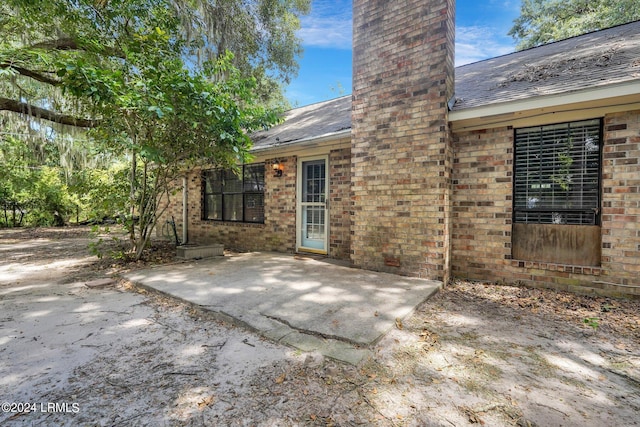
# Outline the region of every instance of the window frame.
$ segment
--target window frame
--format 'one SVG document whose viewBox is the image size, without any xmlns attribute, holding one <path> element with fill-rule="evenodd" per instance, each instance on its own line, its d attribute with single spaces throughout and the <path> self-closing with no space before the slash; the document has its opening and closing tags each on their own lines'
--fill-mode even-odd
<svg viewBox="0 0 640 427">
<path fill-rule="evenodd" d="M 512 223 L 529 224 L 544 224 L 589 225 L 600 226 L 602 218 L 602 176 L 604 144 L 603 123 L 603 118 L 567 121 L 553 124 L 516 128 L 513 132 L 513 183 L 512 198 L 513 202 L 512 217 Z M 571 139 L 571 129 L 581 129 L 583 135 L 588 128 L 594 126 L 597 121 L 597 152 L 594 156 L 584 155 L 578 161 L 587 164 L 585 173 L 581 174 L 580 189 L 580 200 L 587 200 L 578 208 L 563 208 L 554 205 L 564 202 L 568 205 L 570 196 L 569 190 L 565 190 L 568 196 L 564 199 L 552 194 L 552 207 L 544 207 L 536 209 L 527 202 L 525 207 L 522 206 L 522 198 L 528 198 L 532 192 L 527 188 L 523 191 L 519 190 L 524 186 L 529 186 L 528 181 L 520 182 L 522 160 L 519 155 L 526 156 L 519 152 L 519 132 L 539 130 L 541 135 L 547 130 L 563 126 L 567 128 L 567 136 Z M 537 178 L 541 186 L 537 189 L 548 188 L 555 194 L 551 186 L 555 183 L 543 183 L 544 178 L 539 176 Z M 585 197 L 585 194 L 595 199 L 594 206 L 587 206 L 589 197 Z M 595 184 L 586 182 L 585 175 L 596 179 Z M 555 155 L 560 151 L 556 146 L 547 152 Z M 562 173 L 553 168 L 553 172 L 548 178 L 552 180 L 555 175 Z M 597 161 L 595 168 L 588 169 L 591 161 Z M 542 174 L 542 158 L 537 170 Z M 544 138 L 540 136 L 539 146 L 545 143 Z M 549 166 L 545 166 L 547 175 L 551 169 Z M 593 219 L 588 221 L 582 218 L 587 218 L 591 215 Z M 522 219 L 521 215 L 525 215 L 527 219 Z M 542 185 L 550 185 L 550 187 L 542 187 Z M 527 214 L 533 214 L 530 219 Z M 583 152 L 590 151 L 586 148 Z M 535 171 L 535 167 L 529 170 Z M 590 190 L 585 188 L 591 186 Z M 589 143 L 585 139 L 585 144 Z M 543 148 L 539 148 L 541 153 Z M 556 218 L 561 219 L 556 222 Z"/>
<path fill-rule="evenodd" d="M 240 166 L 240 175 L 236 175 L 231 169 L 218 168 L 202 170 L 202 207 L 201 211 L 202 220 L 223 222 L 265 224 L 265 195 L 266 173 L 265 163 L 253 163 Z M 240 207 L 242 211 L 239 219 L 233 219 L 228 211 L 231 201 L 239 196 L 241 200 Z M 211 217 L 209 198 L 215 199 L 219 197 L 219 217 L 215 218 Z M 261 213 L 256 220 L 248 218 L 250 211 L 255 212 L 256 206 Z M 261 200 L 261 204 L 250 206 L 252 201 L 255 202 L 256 198 Z M 257 173 L 250 170 L 258 169 Z"/>
</svg>

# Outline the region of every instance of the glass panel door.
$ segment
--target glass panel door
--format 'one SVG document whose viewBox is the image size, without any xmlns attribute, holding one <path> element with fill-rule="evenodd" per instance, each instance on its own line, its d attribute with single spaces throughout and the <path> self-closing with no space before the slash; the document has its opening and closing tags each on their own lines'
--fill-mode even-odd
<svg viewBox="0 0 640 427">
<path fill-rule="evenodd" d="M 300 207 L 301 211 L 300 238 L 300 247 L 316 250 L 322 252 L 326 252 L 327 224 L 327 209 L 326 200 L 327 194 L 326 161 L 324 158 L 319 160 L 305 161 L 301 163 L 302 174 L 301 187 L 301 196 Z"/>
</svg>

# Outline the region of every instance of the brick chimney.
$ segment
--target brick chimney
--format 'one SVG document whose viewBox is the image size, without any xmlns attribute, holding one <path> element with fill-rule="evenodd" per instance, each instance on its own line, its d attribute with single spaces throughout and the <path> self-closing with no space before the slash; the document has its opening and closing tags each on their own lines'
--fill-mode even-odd
<svg viewBox="0 0 640 427">
<path fill-rule="evenodd" d="M 352 195 L 351 256 L 354 263 L 364 268 L 445 281 L 449 279 L 451 173 L 453 157 L 448 122 L 448 102 L 454 94 L 454 44 L 455 0 L 353 0 L 353 89 L 352 112 Z"/>
</svg>

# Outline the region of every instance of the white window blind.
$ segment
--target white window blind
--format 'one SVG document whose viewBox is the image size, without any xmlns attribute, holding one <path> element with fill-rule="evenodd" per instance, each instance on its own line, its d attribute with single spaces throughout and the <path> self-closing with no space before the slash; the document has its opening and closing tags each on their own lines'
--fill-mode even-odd
<svg viewBox="0 0 640 427">
<path fill-rule="evenodd" d="M 601 120 L 597 119 L 588 121 L 574 122 L 519 129 L 515 131 L 514 217 L 515 222 L 522 223 L 594 225 L 599 223 L 600 201 Z"/>
</svg>

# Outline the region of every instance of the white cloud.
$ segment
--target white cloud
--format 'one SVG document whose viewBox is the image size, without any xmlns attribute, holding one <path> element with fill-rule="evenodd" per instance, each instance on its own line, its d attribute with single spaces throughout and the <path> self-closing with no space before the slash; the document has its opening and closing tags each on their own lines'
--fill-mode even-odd
<svg viewBox="0 0 640 427">
<path fill-rule="evenodd" d="M 352 48 L 352 7 L 351 0 L 313 0 L 310 14 L 301 18 L 301 28 L 297 34 L 303 41 L 303 46 L 343 49 L 347 50 Z M 504 36 L 508 29 L 485 26 L 458 26 L 456 30 L 456 66 L 464 65 L 469 63 L 510 53 L 515 50 L 513 42 L 509 36 Z M 500 3 L 502 8 L 519 8 L 519 3 L 507 0 L 490 0 L 490 3 Z"/>
<path fill-rule="evenodd" d="M 351 1 L 339 0 L 340 1 L 318 0 L 312 1 L 312 7 L 310 15 L 301 18 L 301 28 L 297 34 L 303 41 L 303 45 L 310 46 L 330 48 L 347 49 L 351 49 L 352 31 L 352 16 Z"/>
<path fill-rule="evenodd" d="M 470 26 L 458 26 L 456 29 L 456 56 L 455 60 L 456 66 L 459 66 L 511 53 L 515 50 L 513 41 L 506 37 L 495 37 L 499 32 L 495 29 L 490 27 Z"/>
<path fill-rule="evenodd" d="M 303 41 L 303 45 L 309 46 L 335 48 L 342 49 L 350 49 L 352 40 L 352 25 L 350 19 L 346 20 L 337 18 L 307 18 L 302 20 L 302 28 L 298 31 L 298 35 Z"/>
</svg>

